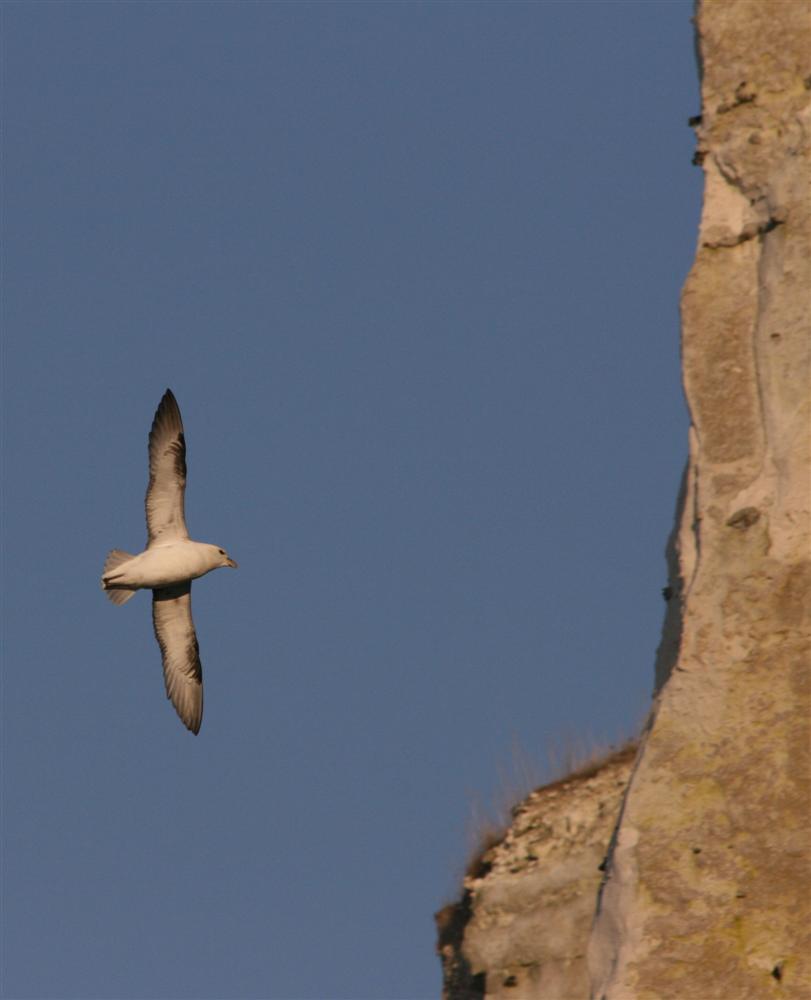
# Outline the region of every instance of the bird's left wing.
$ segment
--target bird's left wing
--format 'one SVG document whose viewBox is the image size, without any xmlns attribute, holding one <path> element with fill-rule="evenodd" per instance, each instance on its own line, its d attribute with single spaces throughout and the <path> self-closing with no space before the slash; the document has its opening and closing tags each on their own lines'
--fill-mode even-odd
<svg viewBox="0 0 811 1000">
<path fill-rule="evenodd" d="M 166 691 L 184 725 L 195 734 L 199 732 L 202 719 L 203 703 L 202 669 L 199 654 L 199 649 L 191 613 L 190 580 L 169 587 L 153 590 L 153 622 L 156 637 L 161 650 Z"/>
<path fill-rule="evenodd" d="M 156 411 L 149 436 L 149 465 L 150 477 L 145 502 L 148 533 L 148 547 L 158 544 L 188 539 L 184 510 L 184 499 L 186 480 L 186 448 L 182 421 L 178 405 L 172 391 L 167 389 Z"/>
</svg>

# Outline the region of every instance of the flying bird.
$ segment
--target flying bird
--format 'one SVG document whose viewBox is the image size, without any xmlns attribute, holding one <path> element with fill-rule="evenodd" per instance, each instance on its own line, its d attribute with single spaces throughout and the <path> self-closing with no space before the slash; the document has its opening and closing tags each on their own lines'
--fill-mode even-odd
<svg viewBox="0 0 811 1000">
<path fill-rule="evenodd" d="M 101 580 L 103 589 L 114 604 L 123 605 L 140 589 L 152 589 L 152 615 L 155 634 L 161 651 L 166 692 L 184 725 L 195 734 L 199 732 L 203 708 L 202 670 L 197 639 L 191 613 L 191 581 L 217 568 L 238 566 L 222 547 L 190 540 L 185 521 L 184 500 L 186 480 L 186 448 L 181 415 L 174 394 L 167 388 L 156 411 L 149 436 L 149 481 L 145 501 L 148 541 L 146 549 L 136 556 L 115 548 L 107 555 Z"/>
</svg>

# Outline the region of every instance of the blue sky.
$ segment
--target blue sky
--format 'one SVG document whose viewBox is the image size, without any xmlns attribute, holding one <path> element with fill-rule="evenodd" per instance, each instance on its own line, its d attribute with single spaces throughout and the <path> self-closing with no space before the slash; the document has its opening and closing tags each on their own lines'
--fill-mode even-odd
<svg viewBox="0 0 811 1000">
<path fill-rule="evenodd" d="M 677 297 L 695 247 L 701 180 L 686 119 L 699 110 L 689 3 L 134 3 L 3 4 L 3 388 L 3 998 L 308 998 L 430 998 L 440 992 L 432 913 L 456 894 L 469 847 L 471 808 L 500 801 L 514 783 L 514 748 L 538 781 L 548 775 L 548 747 L 574 740 L 609 743 L 634 730 L 649 703 L 665 579 L 663 551 L 687 448 L 679 373 Z M 165 387 L 178 396 L 188 443 L 187 517 L 193 537 L 225 546 L 241 566 L 194 583 L 193 606 L 207 688 L 201 735 L 186 733 L 165 698 L 147 593 L 116 609 L 98 589 L 106 550 L 142 548 L 147 430 Z"/>
</svg>

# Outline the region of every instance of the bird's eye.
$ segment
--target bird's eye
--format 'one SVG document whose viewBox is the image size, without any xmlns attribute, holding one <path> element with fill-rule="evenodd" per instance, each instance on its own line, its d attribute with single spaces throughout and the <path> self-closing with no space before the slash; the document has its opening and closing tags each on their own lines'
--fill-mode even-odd
<svg viewBox="0 0 811 1000">
<path fill-rule="evenodd" d="M 223 549 L 219 549 L 219 554 L 224 555 L 225 555 L 225 551 Z"/>
</svg>

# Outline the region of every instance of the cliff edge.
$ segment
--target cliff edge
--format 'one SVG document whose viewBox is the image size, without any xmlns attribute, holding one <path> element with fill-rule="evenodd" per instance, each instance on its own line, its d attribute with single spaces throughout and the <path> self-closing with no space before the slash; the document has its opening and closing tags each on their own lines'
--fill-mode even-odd
<svg viewBox="0 0 811 1000">
<path fill-rule="evenodd" d="M 447 999 L 510 996 L 522 1000 L 765 1000 L 772 997 L 811 1000 L 811 373 L 811 4 L 805 0 L 702 0 L 696 18 L 702 99 L 696 159 L 705 173 L 705 191 L 696 257 L 681 298 L 683 378 L 691 420 L 688 463 L 669 549 L 670 601 L 656 667 L 656 694 L 635 761 L 621 780 L 611 771 L 589 807 L 581 794 L 561 803 L 554 836 L 537 865 L 520 867 L 506 880 L 498 862 L 466 885 L 465 896 L 440 936 Z M 574 873 L 569 911 L 555 910 L 555 892 L 576 859 L 592 864 L 582 842 L 567 844 L 565 814 L 595 816 L 596 802 L 604 803 L 603 826 L 596 822 L 586 840 L 604 838 L 607 857 L 595 885 Z M 522 805 L 506 840 L 527 836 Z M 607 787 L 613 788 L 618 821 L 606 820 Z M 578 958 L 588 937 L 588 967 Z"/>
<path fill-rule="evenodd" d="M 462 900 L 441 910 L 436 916 L 446 1000 L 472 1000 L 485 997 L 518 1000 L 546 997 L 563 998 L 588 996 L 589 982 L 586 952 L 603 862 L 636 752 L 636 744 L 631 744 L 533 792 L 512 810 L 512 822 L 504 837 L 477 856 L 467 869 Z"/>
</svg>

